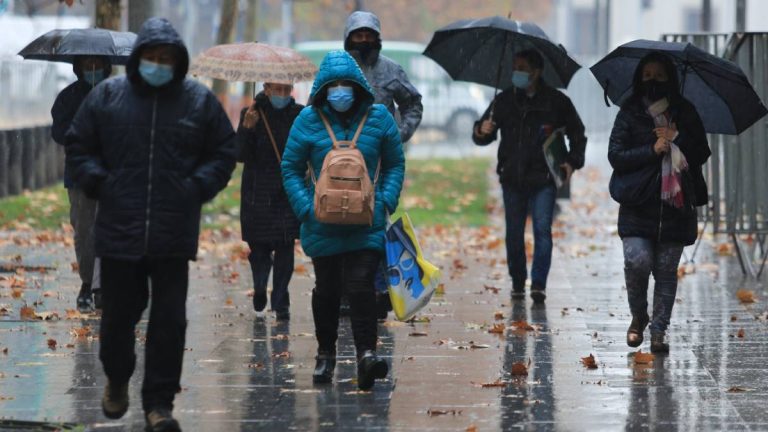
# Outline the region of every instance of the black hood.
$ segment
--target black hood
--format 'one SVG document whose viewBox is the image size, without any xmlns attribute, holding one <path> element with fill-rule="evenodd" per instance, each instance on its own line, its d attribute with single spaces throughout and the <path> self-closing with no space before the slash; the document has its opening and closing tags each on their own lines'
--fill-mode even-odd
<svg viewBox="0 0 768 432">
<path fill-rule="evenodd" d="M 174 69 L 174 77 L 172 82 L 178 82 L 183 81 L 188 71 L 189 65 L 189 54 L 183 41 L 179 35 L 168 20 L 164 18 L 153 17 L 144 22 L 137 36 L 137 38 L 126 66 L 126 75 L 133 83 L 143 83 L 138 71 L 141 56 L 143 49 L 154 46 L 168 44 L 176 46 L 178 50 L 178 62 Z"/>
<path fill-rule="evenodd" d="M 104 64 L 105 78 L 107 78 L 111 75 L 112 71 L 112 66 L 108 57 L 102 56 L 94 56 L 101 58 Z M 82 81 L 84 80 L 82 67 L 79 66 L 77 62 L 73 62 L 73 71 L 77 78 L 77 79 Z"/>
</svg>

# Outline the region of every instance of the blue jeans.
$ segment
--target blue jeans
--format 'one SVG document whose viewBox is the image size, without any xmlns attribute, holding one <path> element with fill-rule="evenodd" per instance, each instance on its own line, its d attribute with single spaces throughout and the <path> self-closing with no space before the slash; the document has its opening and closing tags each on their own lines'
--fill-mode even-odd
<svg viewBox="0 0 768 432">
<path fill-rule="evenodd" d="M 633 316 L 642 316 L 648 313 L 647 291 L 651 272 L 655 281 L 653 303 L 653 315 L 651 319 L 650 327 L 651 333 L 664 333 L 668 327 L 675 300 L 678 283 L 677 270 L 684 246 L 678 243 L 658 243 L 649 239 L 637 237 L 628 237 L 623 239 L 623 245 L 625 265 L 625 278 L 630 309 Z"/>
<path fill-rule="evenodd" d="M 531 272 L 532 284 L 539 289 L 545 289 L 548 275 L 550 269 L 553 245 L 552 238 L 552 225 L 556 194 L 556 189 L 555 185 L 549 185 L 533 191 L 520 191 L 508 186 L 502 185 L 505 211 L 506 231 L 506 242 L 508 269 L 515 290 L 523 290 L 527 276 L 526 257 L 524 235 L 527 215 L 530 211 L 532 217 L 534 240 L 534 254 Z"/>
</svg>

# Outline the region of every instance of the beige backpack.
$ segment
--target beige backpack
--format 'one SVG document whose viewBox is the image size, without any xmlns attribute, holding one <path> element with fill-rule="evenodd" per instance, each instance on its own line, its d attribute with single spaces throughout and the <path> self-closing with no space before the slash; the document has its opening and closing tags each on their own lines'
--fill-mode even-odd
<svg viewBox="0 0 768 432">
<path fill-rule="evenodd" d="M 362 118 L 352 141 L 338 141 L 327 119 L 319 109 L 318 112 L 333 143 L 333 147 L 325 156 L 319 179 L 315 178 L 314 171 L 310 165 L 310 174 L 315 185 L 314 202 L 314 208 L 315 218 L 320 222 L 329 224 L 352 225 L 372 225 L 374 216 L 375 194 L 374 188 L 379 175 L 380 161 L 375 176 L 375 180 L 371 182 L 363 154 L 356 148 L 356 143 L 368 117 L 368 111 Z"/>
</svg>

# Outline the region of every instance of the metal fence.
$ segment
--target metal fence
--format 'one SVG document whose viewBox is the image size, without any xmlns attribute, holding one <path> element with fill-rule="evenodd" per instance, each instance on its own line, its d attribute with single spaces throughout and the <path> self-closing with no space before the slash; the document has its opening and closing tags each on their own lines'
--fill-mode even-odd
<svg viewBox="0 0 768 432">
<path fill-rule="evenodd" d="M 712 220 L 713 233 L 722 233 L 730 235 L 736 247 L 744 272 L 760 276 L 768 254 L 764 253 L 764 246 L 768 232 L 768 153 L 767 149 L 768 119 L 764 117 L 738 136 L 710 135 L 709 140 L 713 155 L 707 169 L 708 179 L 712 201 L 707 216 Z M 689 42 L 711 53 L 732 61 L 740 66 L 762 100 L 768 101 L 768 33 L 736 33 L 732 34 L 669 34 L 662 37 L 664 41 Z M 749 253 L 739 235 L 753 235 L 757 241 L 755 250 Z M 762 262 L 757 272 L 753 262 L 749 257 L 756 254 Z"/>
</svg>

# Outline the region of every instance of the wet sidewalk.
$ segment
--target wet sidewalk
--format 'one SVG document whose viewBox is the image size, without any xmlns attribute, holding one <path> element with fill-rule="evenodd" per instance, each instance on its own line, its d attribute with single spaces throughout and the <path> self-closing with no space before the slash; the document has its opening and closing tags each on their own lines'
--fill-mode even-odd
<svg viewBox="0 0 768 432">
<path fill-rule="evenodd" d="M 648 363 L 640 363 L 624 340 L 629 321 L 620 242 L 615 232 L 616 209 L 606 194 L 607 180 L 589 169 L 575 179 L 573 201 L 564 204 L 556 228 L 556 248 L 545 307 L 510 301 L 498 207 L 494 227 L 483 229 L 432 228 L 419 231 L 431 259 L 443 266 L 445 294 L 436 296 L 416 323 L 404 324 L 390 320 L 381 324 L 379 353 L 391 361 L 391 373 L 370 392 L 357 392 L 352 338 L 347 322 L 343 326 L 334 385 L 318 387 L 310 383 L 316 347 L 310 310 L 311 262 L 298 258 L 296 275 L 291 285 L 292 317 L 290 324 L 277 324 L 273 316 L 255 317 L 248 297 L 250 273 L 236 234 L 224 232 L 204 236 L 202 258 L 193 264 L 188 309 L 189 322 L 182 389 L 176 400 L 176 414 L 185 430 L 215 431 L 288 430 L 352 431 L 647 430 L 768 430 L 765 401 L 768 394 L 766 289 L 744 278 L 724 239 L 706 238 L 688 272 L 682 276 L 670 331 L 672 351 Z M 73 306 L 78 282 L 70 263 L 75 260 L 65 237 L 55 238 L 45 233 L 0 233 L 0 262 L 20 255 L 24 264 L 56 266 L 49 273 L 0 274 L 0 368 L 0 426 L 9 419 L 73 423 L 82 430 L 141 431 L 144 425 L 139 398 L 143 363 L 140 359 L 131 387 L 131 408 L 123 420 L 106 421 L 99 406 L 105 380 L 97 357 L 96 322 L 66 311 Z M 19 317 L 25 304 L 46 319 L 56 312 L 59 319 L 23 321 Z M 735 293 L 740 289 L 752 290 L 757 301 L 743 304 Z M 580 359 L 593 354 L 598 368 L 589 370 Z M 141 348 L 146 322 L 142 321 L 137 337 Z"/>
</svg>

